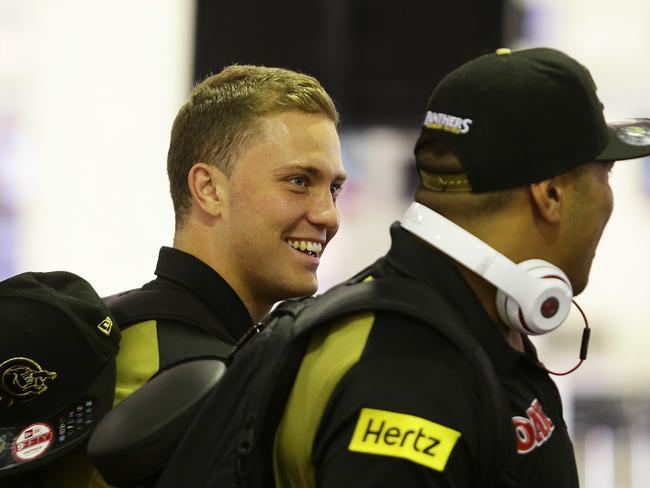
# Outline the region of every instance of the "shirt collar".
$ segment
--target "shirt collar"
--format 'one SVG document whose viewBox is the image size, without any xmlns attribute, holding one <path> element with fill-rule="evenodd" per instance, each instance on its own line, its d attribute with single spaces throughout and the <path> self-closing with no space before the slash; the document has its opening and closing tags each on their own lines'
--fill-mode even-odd
<svg viewBox="0 0 650 488">
<path fill-rule="evenodd" d="M 184 288 L 204 302 L 222 321 L 233 342 L 237 341 L 253 323 L 252 319 L 247 309 L 237 294 L 221 276 L 212 268 L 196 257 L 174 248 L 163 246 L 160 250 L 155 273 L 159 279 L 167 280 L 174 286 Z"/>
<path fill-rule="evenodd" d="M 406 275 L 434 287 L 452 303 L 469 331 L 473 334 L 485 350 L 498 370 L 503 371 L 513 368 L 520 359 L 536 359 L 534 347 L 525 335 L 524 340 L 527 353 L 520 353 L 511 347 L 499 331 L 498 327 L 487 313 L 477 297 L 460 272 L 447 256 L 436 250 L 430 245 L 404 229 L 396 222 L 390 228 L 392 244 L 386 259 L 387 263 Z"/>
</svg>

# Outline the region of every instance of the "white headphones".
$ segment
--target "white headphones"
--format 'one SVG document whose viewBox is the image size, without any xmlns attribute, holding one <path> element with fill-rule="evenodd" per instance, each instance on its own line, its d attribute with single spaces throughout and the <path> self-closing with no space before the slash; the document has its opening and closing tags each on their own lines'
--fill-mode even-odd
<svg viewBox="0 0 650 488">
<path fill-rule="evenodd" d="M 526 334 L 539 335 L 552 331 L 564 322 L 569 312 L 573 297 L 573 292 L 569 279 L 560 269 L 548 262 L 536 258 L 516 264 L 461 227 L 425 206 L 414 201 L 406 212 L 401 223 L 403 228 L 419 237 L 482 277 L 497 288 L 496 304 L 499 315 L 506 324 Z"/>
</svg>

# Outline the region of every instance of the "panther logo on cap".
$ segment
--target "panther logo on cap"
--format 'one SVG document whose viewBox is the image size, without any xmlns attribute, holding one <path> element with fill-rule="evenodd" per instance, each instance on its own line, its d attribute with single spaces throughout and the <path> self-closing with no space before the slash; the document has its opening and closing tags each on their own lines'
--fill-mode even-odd
<svg viewBox="0 0 650 488">
<path fill-rule="evenodd" d="M 424 121 L 424 126 L 430 129 L 443 131 L 458 135 L 468 133 L 471 127 L 470 127 L 473 122 L 472 119 L 464 118 L 437 112 L 428 111 Z"/>
<path fill-rule="evenodd" d="M 16 400 L 23 401 L 27 401 L 31 400 L 45 392 L 48 388 L 47 382 L 57 378 L 57 373 L 45 370 L 37 363 L 31 359 L 22 357 L 15 357 L 0 363 L 0 404 L 6 407 L 10 407 Z"/>
</svg>

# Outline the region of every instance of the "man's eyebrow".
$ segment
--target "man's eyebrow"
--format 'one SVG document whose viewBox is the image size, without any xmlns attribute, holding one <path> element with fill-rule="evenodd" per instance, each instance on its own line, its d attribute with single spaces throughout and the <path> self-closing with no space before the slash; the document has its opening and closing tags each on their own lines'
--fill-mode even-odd
<svg viewBox="0 0 650 488">
<path fill-rule="evenodd" d="M 309 164 L 296 163 L 289 165 L 285 166 L 282 170 L 282 172 L 299 171 L 304 172 L 311 176 L 323 176 L 323 171 L 319 167 Z M 347 178 L 347 174 L 344 172 L 334 174 L 333 181 L 340 183 L 344 182 Z"/>
</svg>

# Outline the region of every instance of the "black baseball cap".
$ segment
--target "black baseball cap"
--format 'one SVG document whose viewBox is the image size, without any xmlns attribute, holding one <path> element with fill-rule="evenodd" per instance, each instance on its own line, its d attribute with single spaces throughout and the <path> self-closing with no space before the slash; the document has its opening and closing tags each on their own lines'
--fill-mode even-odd
<svg viewBox="0 0 650 488">
<path fill-rule="evenodd" d="M 595 84 L 588 70 L 581 64 L 561 51 L 549 48 L 536 48 L 517 51 L 501 49 L 470 61 L 446 75 L 435 88 L 429 101 L 423 126 L 415 147 L 416 151 L 425 143 L 436 140 L 446 142 L 458 156 L 472 191 L 479 192 L 495 191 L 528 184 L 555 176 L 582 164 L 593 161 L 612 161 L 639 158 L 650 154 L 650 119 L 639 118 L 607 123 L 603 115 L 603 105 L 597 97 Z"/>
<path fill-rule="evenodd" d="M 67 272 L 51 272 L 43 273 L 27 272 L 0 282 L 0 477 L 5 477 L 40 467 L 70 451 L 85 441 L 97 422 L 112 406 L 115 387 L 115 356 L 119 348 L 120 333 L 104 303 L 89 283 L 77 275 Z"/>
</svg>

